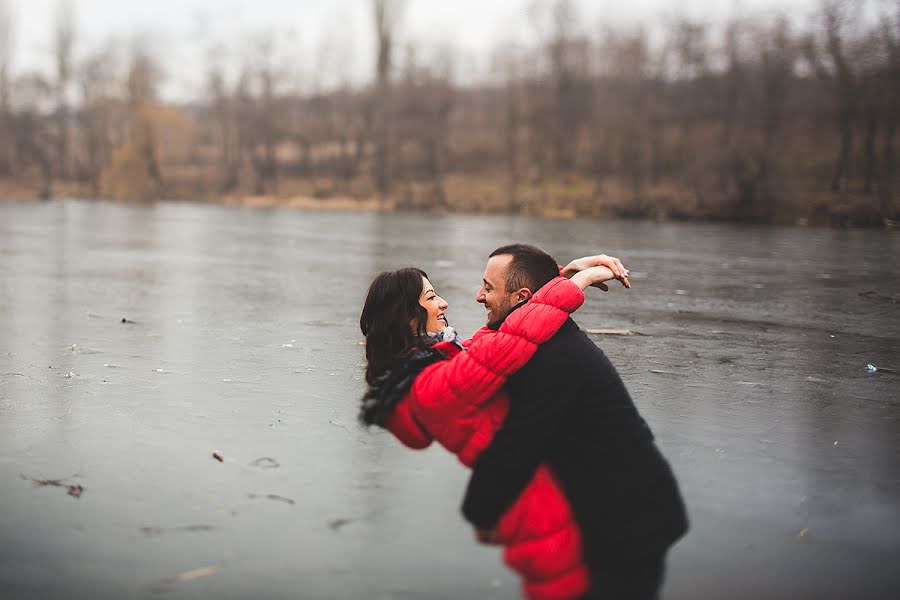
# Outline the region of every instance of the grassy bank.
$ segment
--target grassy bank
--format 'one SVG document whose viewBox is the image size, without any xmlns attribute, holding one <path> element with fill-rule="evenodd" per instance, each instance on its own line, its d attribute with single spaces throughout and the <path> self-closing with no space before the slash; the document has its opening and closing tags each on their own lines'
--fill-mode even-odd
<svg viewBox="0 0 900 600">
<path fill-rule="evenodd" d="M 879 201 L 873 195 L 837 194 L 800 189 L 786 190 L 764 219 L 742 214 L 728 194 L 716 193 L 714 182 L 689 189 L 671 182 L 643 185 L 638 191 L 621 179 L 609 178 L 601 182 L 575 175 L 525 182 L 512 186 L 502 174 L 472 176 L 452 175 L 442 179 L 440 193 L 433 181 L 401 181 L 387 197 L 377 197 L 365 179 L 337 183 L 330 179 L 280 178 L 275 191 L 262 194 L 242 190 L 223 194 L 212 193 L 189 178 L 170 178 L 171 191 L 161 198 L 253 207 L 284 207 L 360 211 L 384 211 L 403 210 L 479 214 L 518 214 L 555 218 L 595 217 L 600 218 L 629 218 L 662 221 L 699 221 L 758 222 L 846 227 L 882 227 L 886 224 L 879 211 Z M 33 181 L 0 180 L 0 198 L 41 199 L 41 187 Z M 54 182 L 51 197 L 114 198 L 75 182 Z M 118 201 L 139 203 L 149 200 L 132 198 Z M 439 193 L 444 201 L 434 202 Z"/>
</svg>

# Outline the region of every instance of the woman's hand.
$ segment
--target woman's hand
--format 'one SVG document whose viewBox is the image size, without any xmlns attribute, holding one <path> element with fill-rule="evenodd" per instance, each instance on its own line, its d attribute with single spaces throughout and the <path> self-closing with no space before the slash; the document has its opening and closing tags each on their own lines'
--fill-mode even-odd
<svg viewBox="0 0 900 600">
<path fill-rule="evenodd" d="M 608 291 L 608 287 L 604 282 L 609 280 L 618 279 L 608 267 L 602 266 L 596 266 L 587 268 L 576 273 L 569 279 L 583 290 L 590 286 L 597 287 L 604 291 Z M 626 278 L 622 279 L 624 287 L 631 287 Z"/>
<path fill-rule="evenodd" d="M 503 543 L 496 529 L 490 530 L 484 530 L 475 528 L 475 536 L 478 543 L 485 545 L 500 545 Z"/>
<path fill-rule="evenodd" d="M 593 268 L 605 269 L 608 273 L 604 271 L 595 271 L 582 277 L 576 283 L 585 289 L 581 282 L 591 280 L 587 285 L 597 287 L 604 291 L 608 291 L 608 287 L 603 282 L 612 279 L 619 279 L 625 288 L 631 289 L 631 285 L 628 279 L 629 272 L 618 258 L 603 254 L 579 258 L 572 261 L 563 269 L 562 274 L 574 281 L 577 274 Z"/>
</svg>

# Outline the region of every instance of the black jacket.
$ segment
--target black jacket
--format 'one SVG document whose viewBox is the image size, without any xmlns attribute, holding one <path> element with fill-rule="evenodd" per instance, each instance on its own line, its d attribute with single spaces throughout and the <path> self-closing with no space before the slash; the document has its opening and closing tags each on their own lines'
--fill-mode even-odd
<svg viewBox="0 0 900 600">
<path fill-rule="evenodd" d="M 551 340 L 540 347 L 530 362 L 509 380 L 510 412 L 488 448 L 481 454 L 475 466 L 463 505 L 464 516 L 479 529 L 493 529 L 500 517 L 524 489 L 540 463 L 546 462 L 553 470 L 570 503 L 582 533 L 587 565 L 593 567 L 617 560 L 661 554 L 687 531 L 687 515 L 674 475 L 655 444 L 650 429 L 639 414 L 615 368 L 599 348 L 570 319 Z"/>
</svg>

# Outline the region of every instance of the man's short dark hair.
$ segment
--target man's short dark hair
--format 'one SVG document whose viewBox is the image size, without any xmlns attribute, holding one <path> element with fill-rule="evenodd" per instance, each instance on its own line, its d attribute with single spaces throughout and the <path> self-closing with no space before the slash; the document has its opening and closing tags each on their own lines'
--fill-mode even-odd
<svg viewBox="0 0 900 600">
<path fill-rule="evenodd" d="M 559 269 L 557 263 L 553 257 L 537 247 L 525 244 L 513 244 L 496 248 L 489 257 L 508 255 L 512 258 L 507 270 L 505 279 L 506 292 L 511 293 L 522 288 L 529 288 L 533 293 L 559 275 Z"/>
</svg>

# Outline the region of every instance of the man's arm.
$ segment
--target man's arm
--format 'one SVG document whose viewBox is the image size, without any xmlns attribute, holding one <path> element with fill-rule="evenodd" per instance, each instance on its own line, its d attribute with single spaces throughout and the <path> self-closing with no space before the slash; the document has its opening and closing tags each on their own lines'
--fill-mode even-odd
<svg viewBox="0 0 900 600">
<path fill-rule="evenodd" d="M 552 364 L 558 362 L 559 356 L 553 356 L 559 351 L 551 346 L 540 349 L 526 366 L 517 374 L 509 412 L 490 444 L 478 458 L 468 485 L 462 509 L 464 515 L 477 529 L 486 531 L 494 529 L 501 517 L 516 500 L 531 480 L 539 464 L 545 461 L 564 426 L 566 417 L 574 400 L 574 378 L 565 376 Z"/>
</svg>

